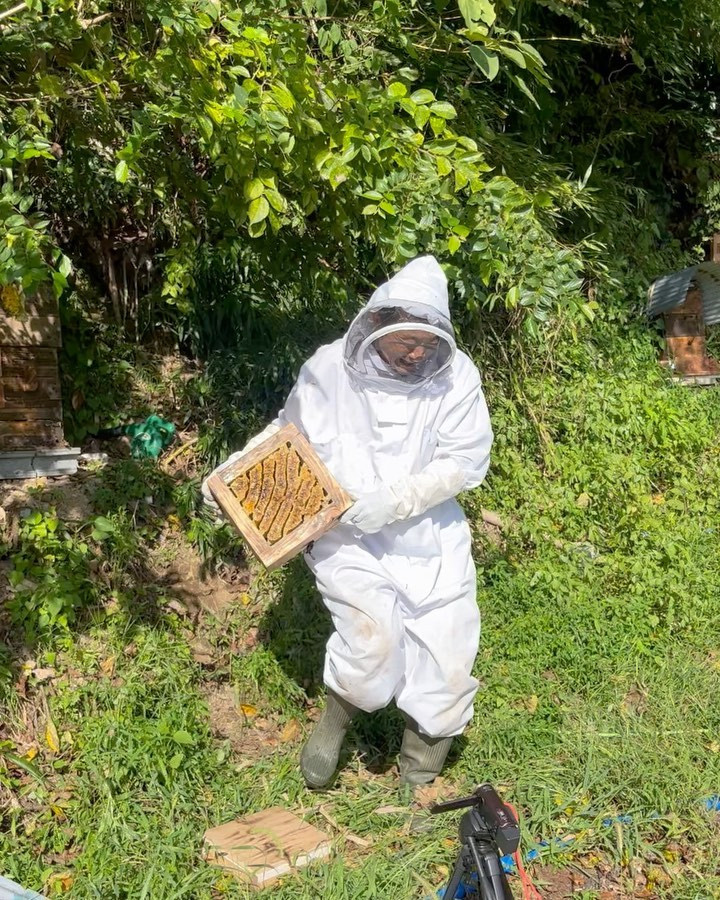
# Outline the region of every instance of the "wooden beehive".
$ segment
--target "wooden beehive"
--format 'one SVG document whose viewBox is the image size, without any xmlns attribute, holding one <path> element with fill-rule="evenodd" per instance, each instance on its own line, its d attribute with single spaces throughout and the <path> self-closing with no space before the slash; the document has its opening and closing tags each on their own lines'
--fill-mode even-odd
<svg viewBox="0 0 720 900">
<path fill-rule="evenodd" d="M 32 297 L 23 297 L 14 286 L 0 287 L 0 451 L 51 449 L 63 446 L 61 391 L 58 364 L 58 350 L 60 346 L 60 328 L 58 304 L 51 289 L 40 291 Z"/>
<path fill-rule="evenodd" d="M 284 875 L 289 874 L 315 860 L 327 859 L 330 854 L 331 844 L 328 835 L 289 812 L 280 808 L 274 808 L 207 830 L 204 836 L 207 860 L 230 871 L 238 878 L 252 888 L 261 889 Z"/>
<path fill-rule="evenodd" d="M 333 478 L 306 439 L 294 425 L 288 425 L 219 474 L 210 477 L 208 486 L 219 505 L 266 568 L 273 569 L 282 565 L 327 531 L 350 506 L 353 501 Z"/>
<path fill-rule="evenodd" d="M 674 371 L 680 376 L 708 376 L 717 375 L 720 371 L 718 363 L 708 356 L 706 346 L 706 330 L 703 313 L 701 289 L 694 285 L 688 290 L 685 303 L 664 312 L 666 351 L 660 361 L 668 365 L 672 364 Z"/>
</svg>

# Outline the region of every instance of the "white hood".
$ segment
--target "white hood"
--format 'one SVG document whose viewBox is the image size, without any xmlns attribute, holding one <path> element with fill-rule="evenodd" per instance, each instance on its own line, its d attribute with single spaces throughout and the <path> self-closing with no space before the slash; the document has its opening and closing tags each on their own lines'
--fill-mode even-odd
<svg viewBox="0 0 720 900">
<path fill-rule="evenodd" d="M 447 278 L 434 256 L 425 256 L 417 258 L 406 265 L 388 281 L 378 287 L 372 295 L 365 309 L 376 307 L 403 306 L 407 303 L 415 304 L 419 303 L 431 307 L 450 323 Z"/>
<path fill-rule="evenodd" d="M 351 324 L 344 341 L 345 364 L 349 371 L 366 385 L 385 390 L 410 392 L 429 382 L 450 366 L 456 351 L 456 346 L 449 314 L 447 279 L 436 259 L 430 256 L 416 258 L 375 290 L 367 304 Z M 401 343 L 408 332 L 416 336 L 423 331 L 431 348 L 413 371 L 402 372 L 392 367 L 379 350 L 378 339 L 392 336 Z"/>
</svg>

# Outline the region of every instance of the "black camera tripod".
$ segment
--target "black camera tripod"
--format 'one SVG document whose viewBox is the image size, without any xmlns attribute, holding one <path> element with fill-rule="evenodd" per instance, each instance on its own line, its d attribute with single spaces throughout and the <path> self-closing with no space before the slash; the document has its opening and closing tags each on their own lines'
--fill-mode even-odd
<svg viewBox="0 0 720 900">
<path fill-rule="evenodd" d="M 492 785 L 486 783 L 478 787 L 472 796 L 433 806 L 430 813 L 436 814 L 469 807 L 469 811 L 462 817 L 459 828 L 461 847 L 452 875 L 443 895 L 446 900 L 454 900 L 461 885 L 465 892 L 462 896 L 469 898 L 477 897 L 481 900 L 512 900 L 512 895 L 500 861 L 501 855 L 512 854 L 518 849 L 520 836 L 519 826 L 514 816 L 504 804 Z"/>
</svg>

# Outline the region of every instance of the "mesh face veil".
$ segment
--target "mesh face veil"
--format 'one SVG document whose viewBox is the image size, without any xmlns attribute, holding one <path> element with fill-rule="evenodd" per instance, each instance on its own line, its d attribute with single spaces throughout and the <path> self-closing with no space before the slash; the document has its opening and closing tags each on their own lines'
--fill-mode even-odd
<svg viewBox="0 0 720 900">
<path fill-rule="evenodd" d="M 426 304 L 410 301 L 383 306 L 367 306 L 350 326 L 345 343 L 345 358 L 347 367 L 362 380 L 369 380 L 377 384 L 396 385 L 412 389 L 429 381 L 449 366 L 454 356 L 456 348 L 450 322 L 441 312 Z"/>
</svg>

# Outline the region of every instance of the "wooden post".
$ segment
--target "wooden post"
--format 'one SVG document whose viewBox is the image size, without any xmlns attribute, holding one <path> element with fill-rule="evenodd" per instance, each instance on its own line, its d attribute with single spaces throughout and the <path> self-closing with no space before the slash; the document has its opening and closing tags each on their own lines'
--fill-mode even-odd
<svg viewBox="0 0 720 900">
<path fill-rule="evenodd" d="M 713 235 L 711 242 L 711 261 L 716 262 L 720 262 L 720 232 L 718 232 Z"/>
</svg>

